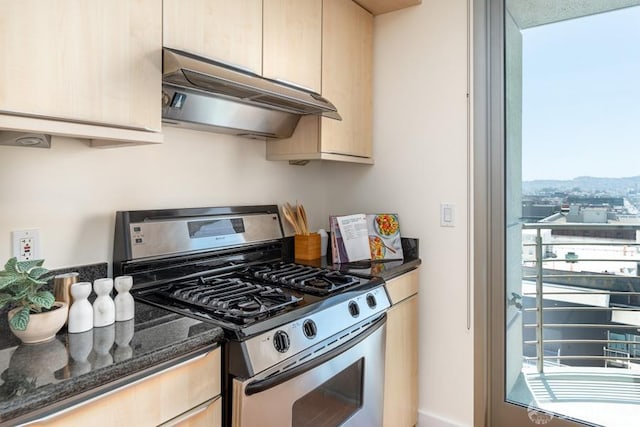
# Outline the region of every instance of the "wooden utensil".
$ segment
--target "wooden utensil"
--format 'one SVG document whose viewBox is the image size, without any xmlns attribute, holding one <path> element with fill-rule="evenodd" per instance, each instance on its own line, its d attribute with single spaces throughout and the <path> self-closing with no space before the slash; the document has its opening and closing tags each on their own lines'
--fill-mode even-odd
<svg viewBox="0 0 640 427">
<path fill-rule="evenodd" d="M 295 234 L 301 234 L 301 231 L 296 220 L 293 210 L 289 203 L 285 203 L 282 208 L 283 212 L 284 215 L 287 220 L 294 229 Z"/>
<path fill-rule="evenodd" d="M 286 204 L 287 206 L 291 215 L 297 226 L 297 229 L 299 234 L 303 234 L 303 228 L 298 213 L 297 205 L 296 204 L 295 209 L 291 204 L 287 203 Z"/>
<path fill-rule="evenodd" d="M 298 217 L 300 221 L 301 228 L 304 235 L 309 235 L 309 231 L 308 224 L 306 216 L 306 213 L 303 206 L 299 203 L 297 206 Z"/>
</svg>

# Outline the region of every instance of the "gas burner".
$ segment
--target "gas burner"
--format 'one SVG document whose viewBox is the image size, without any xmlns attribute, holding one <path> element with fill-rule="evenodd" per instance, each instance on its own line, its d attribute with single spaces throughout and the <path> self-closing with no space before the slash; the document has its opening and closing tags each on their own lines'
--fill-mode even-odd
<svg viewBox="0 0 640 427">
<path fill-rule="evenodd" d="M 269 283 L 277 284 L 303 292 L 319 295 L 326 295 L 338 291 L 342 289 L 360 284 L 361 280 L 356 277 L 344 274 L 338 271 L 313 267 L 291 263 L 277 263 L 273 264 L 265 264 L 248 267 L 245 271 L 246 274 L 263 280 Z"/>
<path fill-rule="evenodd" d="M 301 299 L 277 287 L 253 283 L 236 277 L 224 278 L 209 277 L 211 278 L 200 277 L 199 279 L 182 283 L 173 283 L 161 292 L 167 298 L 200 308 L 216 316 L 220 316 L 237 323 L 246 323 L 270 316 L 288 306 L 298 303 Z"/>
</svg>

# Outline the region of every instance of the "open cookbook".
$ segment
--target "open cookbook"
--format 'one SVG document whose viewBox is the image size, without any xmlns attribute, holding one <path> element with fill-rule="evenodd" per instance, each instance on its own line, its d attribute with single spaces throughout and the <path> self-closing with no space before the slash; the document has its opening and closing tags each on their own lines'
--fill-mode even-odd
<svg viewBox="0 0 640 427">
<path fill-rule="evenodd" d="M 403 256 L 398 215 L 390 213 L 381 213 L 377 214 L 357 214 L 342 216 L 330 216 L 330 223 L 332 254 L 332 262 L 337 263 L 342 263 L 366 260 L 382 261 L 387 260 L 402 260 Z"/>
</svg>

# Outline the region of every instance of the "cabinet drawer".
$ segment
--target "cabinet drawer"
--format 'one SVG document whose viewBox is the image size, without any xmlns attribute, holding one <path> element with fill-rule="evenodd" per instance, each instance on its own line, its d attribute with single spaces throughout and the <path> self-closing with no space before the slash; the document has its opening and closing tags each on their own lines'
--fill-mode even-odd
<svg viewBox="0 0 640 427">
<path fill-rule="evenodd" d="M 156 426 L 190 410 L 220 394 L 220 348 L 199 356 L 138 381 L 134 382 L 95 398 L 28 424 L 32 426 L 58 426 L 81 425 L 94 427 L 109 426 Z"/>
<path fill-rule="evenodd" d="M 385 287 L 390 297 L 392 304 L 396 304 L 401 301 L 417 293 L 418 291 L 419 277 L 418 268 L 398 277 L 386 281 Z"/>
</svg>

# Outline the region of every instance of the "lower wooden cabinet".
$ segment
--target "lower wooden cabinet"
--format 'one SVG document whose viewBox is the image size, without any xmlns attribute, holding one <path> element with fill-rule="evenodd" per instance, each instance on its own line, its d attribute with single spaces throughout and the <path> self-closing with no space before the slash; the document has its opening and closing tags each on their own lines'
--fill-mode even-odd
<svg viewBox="0 0 640 427">
<path fill-rule="evenodd" d="M 157 426 L 163 424 L 187 426 L 219 426 L 221 422 L 221 390 L 220 379 L 221 375 L 220 348 L 210 352 L 116 389 L 112 391 L 41 419 L 25 424 L 31 426 L 83 426 L 98 427 L 107 426 L 128 427 Z"/>
<path fill-rule="evenodd" d="M 418 269 L 387 282 L 387 289 L 392 301 L 392 306 L 387 313 L 387 331 L 385 361 L 384 405 L 384 426 L 410 427 L 417 424 L 418 388 Z"/>
</svg>

